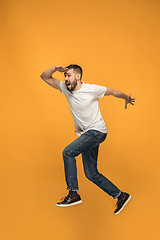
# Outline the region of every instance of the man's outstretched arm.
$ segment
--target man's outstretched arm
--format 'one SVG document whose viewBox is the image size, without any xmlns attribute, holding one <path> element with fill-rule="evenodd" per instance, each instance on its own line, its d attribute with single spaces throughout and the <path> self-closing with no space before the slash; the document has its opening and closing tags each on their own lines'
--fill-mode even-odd
<svg viewBox="0 0 160 240">
<path fill-rule="evenodd" d="M 105 95 L 105 96 L 109 95 L 113 95 L 115 97 L 125 99 L 125 107 L 127 110 L 127 104 L 129 103 L 133 105 L 135 105 L 133 103 L 135 100 L 135 98 L 131 98 L 131 93 L 129 96 L 124 93 L 120 91 L 115 89 L 107 88 Z"/>
</svg>

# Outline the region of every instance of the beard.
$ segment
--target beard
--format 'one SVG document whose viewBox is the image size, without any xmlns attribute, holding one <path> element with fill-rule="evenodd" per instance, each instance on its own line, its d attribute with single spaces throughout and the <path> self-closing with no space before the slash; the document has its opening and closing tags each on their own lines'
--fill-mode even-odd
<svg viewBox="0 0 160 240">
<path fill-rule="evenodd" d="M 67 90 L 70 92 L 71 92 L 76 88 L 77 84 L 77 80 L 75 79 L 71 84 L 70 82 L 66 84 L 65 82 Z"/>
</svg>

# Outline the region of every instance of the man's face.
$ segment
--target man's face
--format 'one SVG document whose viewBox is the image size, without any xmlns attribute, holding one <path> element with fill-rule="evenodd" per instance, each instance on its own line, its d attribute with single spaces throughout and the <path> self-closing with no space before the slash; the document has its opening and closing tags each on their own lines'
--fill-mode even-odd
<svg viewBox="0 0 160 240">
<path fill-rule="evenodd" d="M 75 88 L 77 85 L 77 81 L 76 72 L 74 72 L 74 69 L 70 69 L 68 70 L 64 73 L 65 77 L 65 83 L 68 91 L 72 92 Z"/>
</svg>

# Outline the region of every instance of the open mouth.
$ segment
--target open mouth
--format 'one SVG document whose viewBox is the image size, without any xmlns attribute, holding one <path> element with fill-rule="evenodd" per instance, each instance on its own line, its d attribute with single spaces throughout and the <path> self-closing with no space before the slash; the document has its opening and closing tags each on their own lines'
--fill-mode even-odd
<svg viewBox="0 0 160 240">
<path fill-rule="evenodd" d="M 71 84 L 69 83 L 65 83 L 67 87 Z"/>
</svg>

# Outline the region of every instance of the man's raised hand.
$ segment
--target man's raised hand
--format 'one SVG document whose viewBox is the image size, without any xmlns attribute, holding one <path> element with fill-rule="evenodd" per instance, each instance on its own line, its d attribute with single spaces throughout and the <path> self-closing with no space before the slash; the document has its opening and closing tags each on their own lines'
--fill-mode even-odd
<svg viewBox="0 0 160 240">
<path fill-rule="evenodd" d="M 126 98 L 125 101 L 125 109 L 127 109 L 127 104 L 129 103 L 133 105 L 134 105 L 133 102 L 135 102 L 135 98 L 131 98 L 131 93 L 126 101 Z"/>
<path fill-rule="evenodd" d="M 68 70 L 68 68 L 60 66 L 56 66 L 55 69 L 60 72 L 64 72 Z"/>
</svg>

